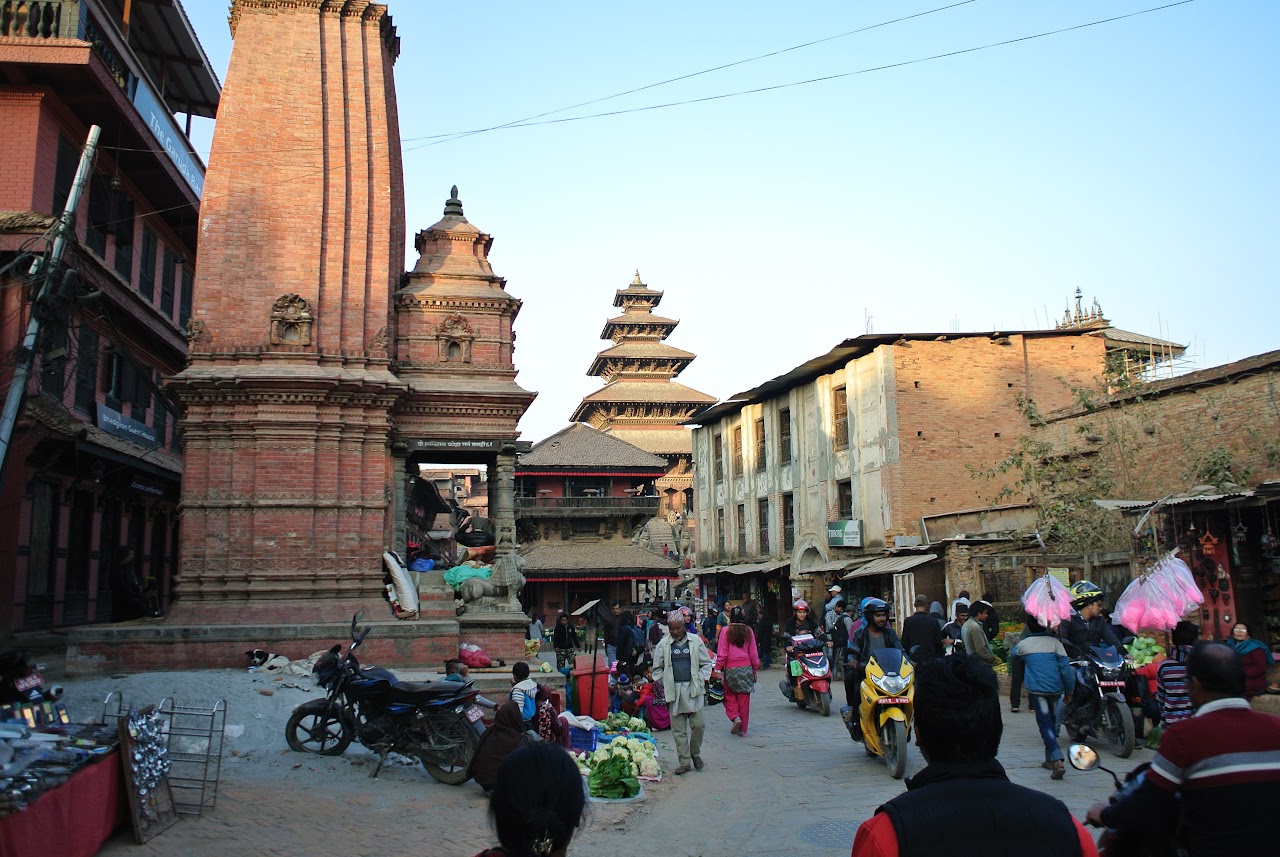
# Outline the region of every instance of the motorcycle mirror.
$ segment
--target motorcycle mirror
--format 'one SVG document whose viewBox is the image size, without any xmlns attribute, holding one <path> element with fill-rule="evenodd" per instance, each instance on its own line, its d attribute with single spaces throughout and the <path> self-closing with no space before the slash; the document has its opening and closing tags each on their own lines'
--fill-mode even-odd
<svg viewBox="0 0 1280 857">
<path fill-rule="evenodd" d="M 1068 749 L 1067 756 L 1073 768 L 1082 771 L 1089 771 L 1099 766 L 1100 759 L 1098 753 L 1090 746 L 1083 744 L 1071 744 Z"/>
<path fill-rule="evenodd" d="M 363 638 L 370 630 L 370 626 L 358 627 L 363 620 L 365 615 L 364 611 L 360 610 L 353 617 L 351 625 L 351 635 L 353 639 Z"/>
</svg>

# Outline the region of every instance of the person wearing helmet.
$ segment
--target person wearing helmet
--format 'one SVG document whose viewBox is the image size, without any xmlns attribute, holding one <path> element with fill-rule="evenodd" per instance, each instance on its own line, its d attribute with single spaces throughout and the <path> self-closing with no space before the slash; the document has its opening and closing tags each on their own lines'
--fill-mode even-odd
<svg viewBox="0 0 1280 857">
<path fill-rule="evenodd" d="M 888 604 L 879 598 L 868 598 L 862 602 L 863 625 L 849 641 L 846 656 L 844 683 L 845 685 L 846 705 L 841 714 L 846 718 L 856 716 L 856 710 L 859 703 L 859 687 L 865 674 L 865 666 L 876 651 L 887 648 L 903 649 L 900 640 L 888 621 Z"/>
<path fill-rule="evenodd" d="M 808 604 L 804 599 L 794 602 L 794 615 L 787 620 L 783 627 L 783 641 L 787 655 L 788 669 L 788 676 L 790 676 L 790 662 L 795 659 L 794 648 L 791 641 L 793 637 L 804 634 L 810 634 L 820 639 L 824 636 L 819 622 L 812 614 Z M 793 685 L 798 684 L 798 678 L 791 675 L 790 679 Z"/>
<path fill-rule="evenodd" d="M 1069 622 L 1060 625 L 1062 638 L 1069 654 L 1084 651 L 1093 646 L 1106 645 L 1119 647 L 1119 640 L 1102 614 L 1103 591 L 1095 584 L 1087 580 L 1081 580 L 1068 588 L 1072 598 L 1072 606 L 1076 611 Z"/>
</svg>

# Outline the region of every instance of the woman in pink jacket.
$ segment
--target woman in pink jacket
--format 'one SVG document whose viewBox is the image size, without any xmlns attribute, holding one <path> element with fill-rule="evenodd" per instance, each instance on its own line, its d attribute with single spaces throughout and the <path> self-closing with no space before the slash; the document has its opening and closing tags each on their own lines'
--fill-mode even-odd
<svg viewBox="0 0 1280 857">
<path fill-rule="evenodd" d="M 759 657 L 753 630 L 745 621 L 745 616 L 741 607 L 734 607 L 730 614 L 730 624 L 721 629 L 717 642 L 715 668 L 724 676 L 724 711 L 732 722 L 731 734 L 745 736 L 748 730 L 750 711 L 750 694 L 754 688 L 759 664 Z"/>
</svg>

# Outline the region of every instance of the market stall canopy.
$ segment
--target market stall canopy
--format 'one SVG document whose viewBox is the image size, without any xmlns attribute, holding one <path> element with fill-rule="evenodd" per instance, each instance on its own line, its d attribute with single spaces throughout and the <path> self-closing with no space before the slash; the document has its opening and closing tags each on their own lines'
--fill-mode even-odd
<svg viewBox="0 0 1280 857">
<path fill-rule="evenodd" d="M 865 564 L 842 576 L 842 579 L 850 579 L 872 575 L 903 572 L 924 564 L 938 559 L 938 555 L 933 553 L 905 555 L 881 557 Z"/>
</svg>

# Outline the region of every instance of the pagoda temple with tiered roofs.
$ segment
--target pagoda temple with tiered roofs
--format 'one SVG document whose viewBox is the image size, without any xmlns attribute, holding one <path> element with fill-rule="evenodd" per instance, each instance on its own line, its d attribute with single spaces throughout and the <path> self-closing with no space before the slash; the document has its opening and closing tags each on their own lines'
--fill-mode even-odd
<svg viewBox="0 0 1280 857">
<path fill-rule="evenodd" d="M 692 506 L 691 433 L 683 424 L 716 402 L 716 398 L 678 383 L 674 380 L 697 356 L 664 343 L 679 322 L 653 313 L 664 292 L 651 289 L 642 282 L 638 270 L 630 286 L 615 292 L 614 305 L 623 312 L 607 321 L 600 338 L 610 340 L 615 344 L 597 355 L 587 373 L 604 378 L 605 387 L 583 398 L 570 420 L 584 423 L 667 460 L 668 472 L 656 481 L 656 491 L 663 497 L 662 514 L 686 513 Z"/>
</svg>

